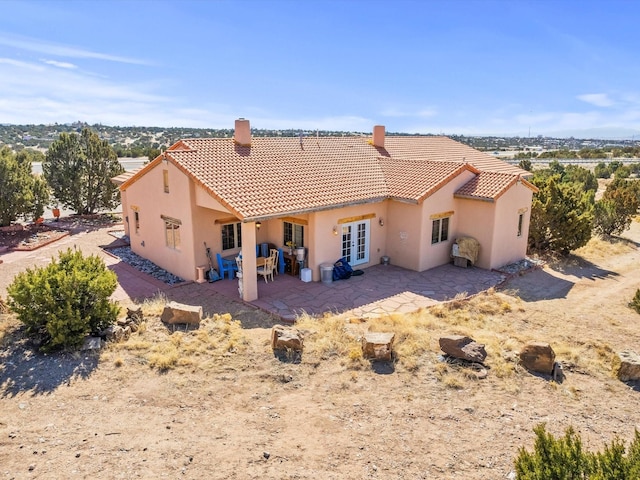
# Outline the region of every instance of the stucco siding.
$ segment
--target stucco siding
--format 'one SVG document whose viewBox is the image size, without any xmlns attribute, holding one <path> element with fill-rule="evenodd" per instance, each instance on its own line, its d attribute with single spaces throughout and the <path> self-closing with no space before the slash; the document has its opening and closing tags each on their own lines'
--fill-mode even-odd
<svg viewBox="0 0 640 480">
<path fill-rule="evenodd" d="M 491 259 L 492 251 L 491 246 L 493 239 L 496 220 L 494 203 L 479 200 L 461 199 L 456 199 L 457 209 L 460 213 L 457 224 L 456 234 L 452 241 L 460 237 L 474 237 L 480 244 L 478 258 L 475 264 L 478 267 L 487 269 L 491 268 Z"/>
<path fill-rule="evenodd" d="M 511 188 L 496 201 L 496 221 L 492 246 L 491 260 L 488 268 L 497 268 L 521 259 L 526 256 L 530 215 L 530 209 L 532 198 L 532 191 L 520 183 Z M 518 222 L 520 213 L 523 215 L 522 233 L 518 237 Z"/>
<path fill-rule="evenodd" d="M 452 180 L 424 201 L 422 205 L 422 214 L 418 224 L 420 228 L 420 246 L 418 264 L 413 270 L 424 271 L 449 262 L 450 258 L 451 247 L 460 229 L 460 219 L 462 212 L 459 204 L 453 196 L 456 191 L 473 177 L 473 173 L 465 171 Z M 437 243 L 432 243 L 433 220 L 437 218 L 449 218 L 448 239 Z"/>
<path fill-rule="evenodd" d="M 127 197 L 131 247 L 134 252 L 150 260 L 159 266 L 187 280 L 192 280 L 196 278 L 194 254 L 193 222 L 191 213 L 193 204 L 193 193 L 188 178 L 171 164 L 161 162 L 141 177 L 127 189 Z M 163 215 L 180 221 L 179 232 L 179 244 L 176 249 L 167 246 L 165 234 L 165 221 Z M 165 194 L 164 187 L 163 169 L 168 171 L 169 192 Z M 139 214 L 139 229 L 135 228 L 135 210 Z"/>
</svg>

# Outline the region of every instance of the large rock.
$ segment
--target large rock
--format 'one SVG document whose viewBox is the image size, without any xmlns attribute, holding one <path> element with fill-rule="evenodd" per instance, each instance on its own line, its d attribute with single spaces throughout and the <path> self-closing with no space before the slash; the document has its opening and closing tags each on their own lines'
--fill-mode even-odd
<svg viewBox="0 0 640 480">
<path fill-rule="evenodd" d="M 520 353 L 520 359 L 521 363 L 527 370 L 542 373 L 549 375 L 553 374 L 555 359 L 555 353 L 549 344 L 544 342 L 530 342 L 524 346 Z"/>
<path fill-rule="evenodd" d="M 302 333 L 296 329 L 279 325 L 273 325 L 271 333 L 271 342 L 273 350 L 291 350 L 301 352 L 303 349 L 303 345 L 304 337 Z"/>
<path fill-rule="evenodd" d="M 198 325 L 202 319 L 203 311 L 202 306 L 193 306 L 171 301 L 165 305 L 161 318 L 162 322 L 169 324 L 187 324 Z"/>
<path fill-rule="evenodd" d="M 467 336 L 453 335 L 449 335 L 440 338 L 439 343 L 441 350 L 448 355 L 457 358 L 473 362 L 484 363 L 487 355 L 484 344 L 477 343 L 471 338 Z"/>
<path fill-rule="evenodd" d="M 622 382 L 640 380 L 640 357 L 635 351 L 623 351 L 618 353 L 620 364 L 617 368 L 616 375 Z"/>
<path fill-rule="evenodd" d="M 395 334 L 387 332 L 366 332 L 362 339 L 362 349 L 364 358 L 373 360 L 390 361 L 392 358 L 392 350 Z"/>
</svg>

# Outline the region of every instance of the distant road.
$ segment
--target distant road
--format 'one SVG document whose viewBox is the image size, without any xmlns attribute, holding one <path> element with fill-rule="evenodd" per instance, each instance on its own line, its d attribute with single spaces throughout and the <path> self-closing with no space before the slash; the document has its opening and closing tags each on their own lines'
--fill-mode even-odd
<svg viewBox="0 0 640 480">
<path fill-rule="evenodd" d="M 120 158 L 118 159 L 121 165 L 128 171 L 134 170 L 138 168 L 143 166 L 149 160 L 143 157 L 137 158 L 128 158 Z M 32 171 L 35 173 L 42 173 L 42 166 L 40 162 L 34 162 L 32 165 Z"/>
</svg>

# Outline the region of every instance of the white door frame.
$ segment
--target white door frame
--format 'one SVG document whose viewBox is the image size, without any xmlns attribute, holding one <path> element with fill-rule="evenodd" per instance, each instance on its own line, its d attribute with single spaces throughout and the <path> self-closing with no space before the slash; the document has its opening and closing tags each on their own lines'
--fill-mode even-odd
<svg viewBox="0 0 640 480">
<path fill-rule="evenodd" d="M 341 256 L 346 258 L 348 263 L 353 266 L 369 262 L 370 238 L 370 219 L 358 221 L 342 224 L 342 235 Z"/>
</svg>

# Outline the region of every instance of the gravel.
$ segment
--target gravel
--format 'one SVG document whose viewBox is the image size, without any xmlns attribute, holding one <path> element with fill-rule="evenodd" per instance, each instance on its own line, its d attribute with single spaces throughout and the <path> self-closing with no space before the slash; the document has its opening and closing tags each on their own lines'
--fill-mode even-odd
<svg viewBox="0 0 640 480">
<path fill-rule="evenodd" d="M 533 269 L 541 266 L 545 263 L 540 260 L 527 258 L 511 264 L 506 265 L 496 269 L 498 271 L 505 274 L 513 275 Z"/>
<path fill-rule="evenodd" d="M 152 262 L 132 252 L 130 246 L 124 246 L 115 248 L 109 250 L 110 253 L 117 257 L 122 261 L 130 265 L 138 270 L 155 278 L 167 284 L 172 285 L 184 282 L 182 278 L 172 274 L 161 268 Z"/>
</svg>

